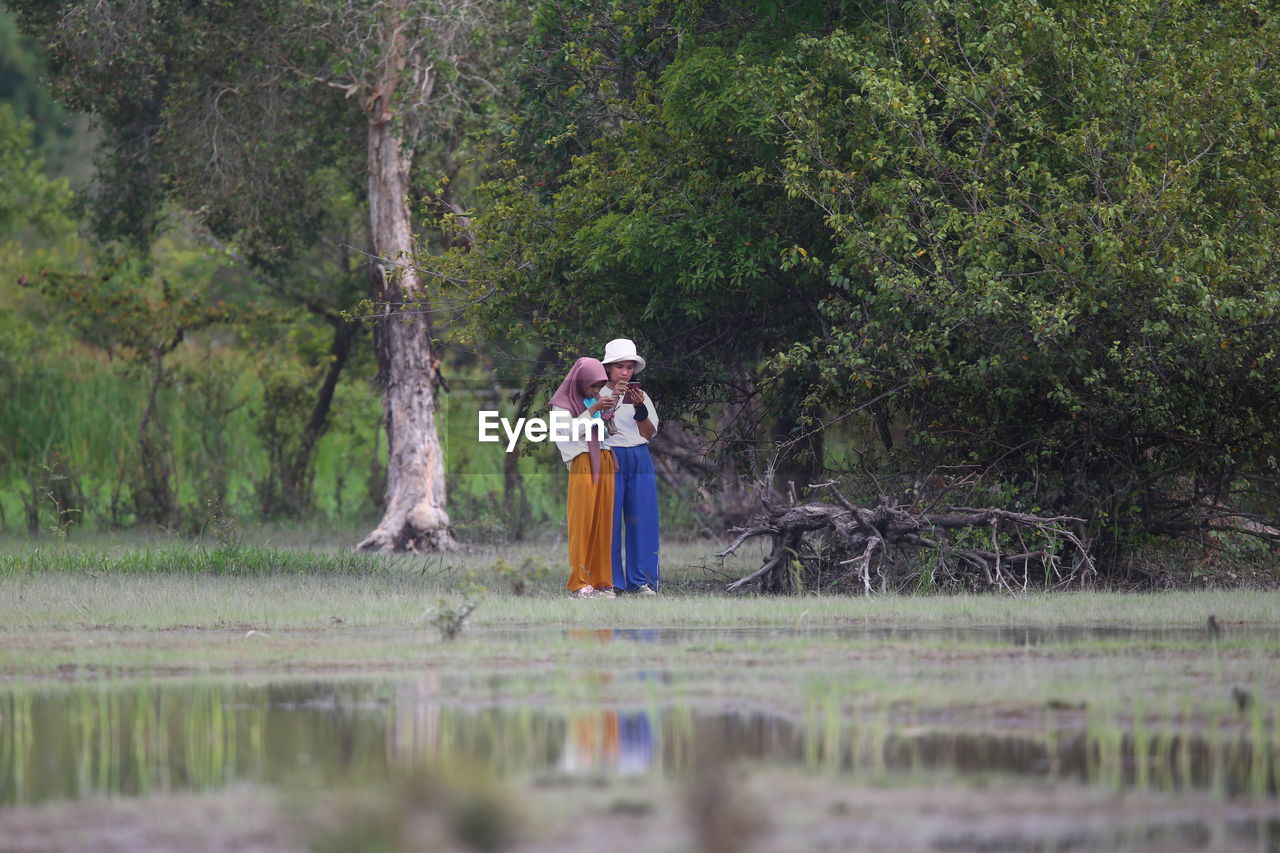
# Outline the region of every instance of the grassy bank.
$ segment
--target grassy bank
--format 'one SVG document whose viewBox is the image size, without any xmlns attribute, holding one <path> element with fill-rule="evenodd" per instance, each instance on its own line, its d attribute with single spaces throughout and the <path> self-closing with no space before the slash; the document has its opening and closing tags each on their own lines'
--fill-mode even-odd
<svg viewBox="0 0 1280 853">
<path fill-rule="evenodd" d="M 1204 626 L 1210 613 L 1222 624 L 1280 625 L 1280 590 L 1205 590 L 1139 594 L 1090 591 L 1016 596 L 816 596 L 763 597 L 722 594 L 723 582 L 752 566 L 760 557 L 748 550 L 722 563 L 711 544 L 673 544 L 664 555 L 665 595 L 653 600 L 575 601 L 564 596 L 564 544 L 527 545 L 432 557 L 367 555 L 336 548 L 305 550 L 253 546 L 222 548 L 162 543 L 146 547 L 8 547 L 0 552 L 0 627 L 33 629 L 109 627 L 131 629 L 211 628 L 318 629 L 332 626 L 406 628 L 422 625 L 424 614 L 441 600 L 477 602 L 471 621 L 476 626 L 636 627 L 777 625 L 794 627 L 842 625 L 1068 625 L 1189 628 Z"/>
<path fill-rule="evenodd" d="M 552 544 L 430 558 L 374 557 L 334 550 L 307 552 L 244 548 L 234 555 L 193 548 L 25 551 L 9 549 L 0 560 L 0 668 L 18 678 L 201 675 L 429 671 L 458 680 L 463 695 L 488 673 L 514 679 L 517 694 L 553 695 L 586 674 L 655 666 L 697 695 L 795 705 L 817 688 L 870 693 L 878 702 L 977 703 L 1008 701 L 1033 709 L 1056 697 L 1123 707 L 1136 689 L 1165 714 L 1189 696 L 1198 705 L 1229 710 L 1231 685 L 1248 685 L 1269 708 L 1280 687 L 1280 592 L 1214 591 L 1125 594 L 1083 592 L 1005 596 L 800 596 L 777 598 L 700 593 L 719 577 L 709 546 L 681 545 L 667 569 L 671 591 L 655 599 L 571 600 L 563 592 L 562 557 Z M 465 601 L 476 605 L 458 642 L 444 642 L 439 626 Z M 1019 635 L 1014 627 L 1077 631 L 1043 640 Z M 1221 629 L 1217 635 L 1205 625 L 1211 613 Z M 688 632 L 648 636 L 644 629 Z M 1200 689 L 1212 682 L 1211 699 Z"/>
<path fill-rule="evenodd" d="M 669 594 L 655 600 L 575 601 L 557 593 L 514 594 L 500 591 L 473 592 L 468 585 L 418 575 L 230 577 L 191 575 L 88 576 L 76 574 L 48 573 L 0 577 L 0 625 L 8 629 L 109 628 L 156 630 L 190 628 L 320 629 L 332 626 L 408 628 L 424 624 L 424 614 L 441 599 L 479 601 L 470 621 L 473 626 L 614 627 L 705 626 L 786 626 L 799 628 L 838 625 L 1057 625 L 1202 628 L 1211 613 L 1223 625 L 1278 625 L 1280 592 L 1213 591 L 1140 594 L 1064 593 L 1013 598 L 988 596 L 858 598 L 826 596 L 776 598 Z"/>
</svg>

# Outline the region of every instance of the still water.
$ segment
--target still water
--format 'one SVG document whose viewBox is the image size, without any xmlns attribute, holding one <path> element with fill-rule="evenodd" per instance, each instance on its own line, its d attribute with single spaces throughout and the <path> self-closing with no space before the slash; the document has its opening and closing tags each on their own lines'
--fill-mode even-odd
<svg viewBox="0 0 1280 853">
<path fill-rule="evenodd" d="M 1063 778 L 1124 788 L 1207 788 L 1224 794 L 1274 796 L 1280 755 L 1267 739 L 1097 730 L 1009 734 L 855 724 L 842 714 L 815 708 L 799 719 L 759 711 L 670 707 L 586 707 L 579 709 L 448 704 L 434 678 L 263 683 L 98 683 L 0 694 L 0 805 L 104 795 L 134 795 L 162 791 L 205 791 L 235 783 L 343 785 L 383 780 L 392 769 L 422 761 L 478 763 L 503 778 L 653 774 L 672 779 L 690 775 L 701 761 L 747 760 L 842 775 L 947 773 L 960 780 L 996 774 Z"/>
<path fill-rule="evenodd" d="M 1112 642 L 1128 644 L 1204 643 L 1210 636 L 1205 628 L 1191 628 L 1055 625 L 1019 626 L 997 625 L 933 626 L 847 626 L 805 627 L 799 626 L 771 626 L 567 629 L 565 635 L 574 639 L 601 642 L 629 642 L 662 644 L 695 644 L 701 642 L 727 642 L 829 639 L 860 643 L 938 643 L 1028 647 L 1085 642 Z M 537 627 L 476 628 L 470 635 L 492 639 L 517 641 L 545 634 L 545 629 Z M 1230 637 L 1275 642 L 1280 640 L 1280 626 L 1232 627 Z"/>
</svg>

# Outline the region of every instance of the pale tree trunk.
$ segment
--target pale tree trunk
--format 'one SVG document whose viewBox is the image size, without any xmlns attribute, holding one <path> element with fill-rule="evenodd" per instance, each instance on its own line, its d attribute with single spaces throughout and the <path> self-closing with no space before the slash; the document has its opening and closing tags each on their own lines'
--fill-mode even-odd
<svg viewBox="0 0 1280 853">
<path fill-rule="evenodd" d="M 381 64 L 381 82 L 365 102 L 369 121 L 368 158 L 371 253 L 400 265 L 390 272 L 382 264 L 375 272 L 375 298 L 390 305 L 390 315 L 380 320 L 375 332 L 383 384 L 383 411 L 389 451 L 384 516 L 377 528 L 356 546 L 362 550 L 421 551 L 457 548 L 446 509 L 446 488 L 444 456 L 436 425 L 436 394 L 439 383 L 439 363 L 432 351 L 427 296 L 414 266 L 415 246 L 408 199 L 412 149 L 404 145 L 393 122 L 392 96 L 406 63 L 398 30 L 388 27 Z M 397 314 L 397 306 L 410 303 L 409 311 Z"/>
</svg>

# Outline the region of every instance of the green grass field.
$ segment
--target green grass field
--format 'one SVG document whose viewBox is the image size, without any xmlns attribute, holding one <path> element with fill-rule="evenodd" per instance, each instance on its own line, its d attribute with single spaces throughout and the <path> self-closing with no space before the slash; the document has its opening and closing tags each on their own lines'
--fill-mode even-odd
<svg viewBox="0 0 1280 853">
<path fill-rule="evenodd" d="M 477 601 L 472 625 L 623 627 L 771 625 L 795 627 L 861 624 L 961 625 L 1040 625 L 1202 627 L 1211 613 L 1226 624 L 1275 625 L 1280 619 L 1280 590 L 1213 590 L 1134 594 L 1093 591 L 1017 596 L 859 596 L 806 595 L 767 597 L 722 593 L 726 582 L 759 565 L 761 549 L 749 546 L 723 561 L 715 557 L 715 543 L 676 543 L 663 549 L 664 595 L 655 600 L 575 601 L 565 597 L 566 557 L 563 542 L 480 548 L 463 553 L 428 556 L 385 556 L 353 553 L 330 543 L 309 549 L 255 545 L 225 548 L 163 540 L 143 545 L 99 540 L 90 544 L 37 546 L 10 543 L 0 548 L 0 625 L 40 627 L 201 628 L 234 625 L 297 629 L 326 627 L 336 614 L 347 626 L 410 627 L 439 599 Z"/>
</svg>

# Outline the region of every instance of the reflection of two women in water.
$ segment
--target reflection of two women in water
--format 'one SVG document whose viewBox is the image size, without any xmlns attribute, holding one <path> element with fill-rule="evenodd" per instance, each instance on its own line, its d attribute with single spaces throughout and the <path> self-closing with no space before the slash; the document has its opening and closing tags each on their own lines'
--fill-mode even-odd
<svg viewBox="0 0 1280 853">
<path fill-rule="evenodd" d="M 596 709 L 571 713 L 560 766 L 564 771 L 572 773 L 594 770 L 607 770 L 622 775 L 632 775 L 646 772 L 655 761 L 655 740 L 649 712 L 641 710 Z M 621 633 L 613 629 L 569 631 L 571 637 L 597 643 L 610 642 L 615 639 L 644 640 L 644 631 L 631 630 Z M 612 673 L 603 673 L 599 678 L 606 684 L 612 681 Z M 646 674 L 640 672 L 639 677 L 644 678 Z M 656 630 L 652 639 L 657 640 Z"/>
<path fill-rule="evenodd" d="M 570 714 L 568 732 L 560 765 L 565 772 L 574 773 L 595 770 L 607 770 L 622 775 L 632 775 L 644 773 L 652 766 L 655 756 L 653 732 L 648 713 L 643 711 L 593 710 Z"/>
<path fill-rule="evenodd" d="M 526 708 L 497 706 L 481 709 L 451 706 L 446 698 L 452 690 L 434 672 L 398 687 L 392 717 L 386 730 L 386 752 L 391 761 L 457 759 L 476 760 L 502 767 L 538 767 L 559 752 L 559 766 L 568 772 L 606 770 L 624 775 L 645 772 L 656 761 L 656 720 L 645 710 L 596 709 L 570 712 L 563 718 Z M 618 641 L 658 642 L 660 633 L 643 629 L 602 629 L 566 632 L 576 641 L 595 643 Z M 661 675 L 641 672 L 633 676 L 642 679 Z M 613 680 L 611 672 L 599 676 L 605 684 Z"/>
</svg>

